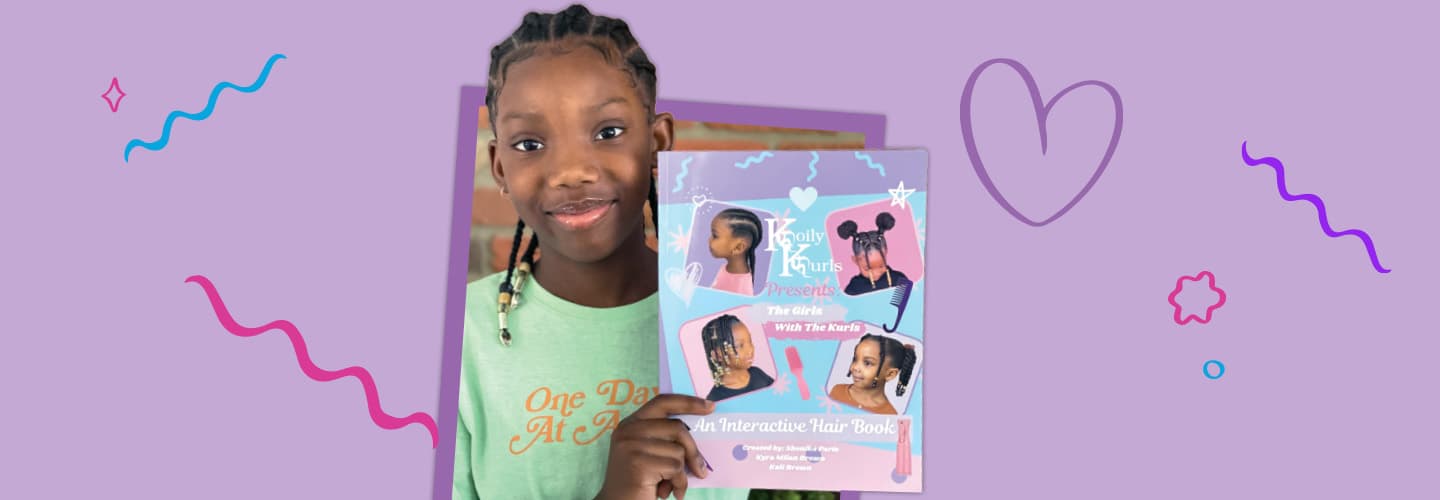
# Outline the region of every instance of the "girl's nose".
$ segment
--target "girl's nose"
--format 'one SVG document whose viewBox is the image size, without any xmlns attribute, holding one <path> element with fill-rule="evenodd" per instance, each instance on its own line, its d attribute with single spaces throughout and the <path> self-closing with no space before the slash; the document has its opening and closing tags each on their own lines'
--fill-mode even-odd
<svg viewBox="0 0 1440 500">
<path fill-rule="evenodd" d="M 590 153 L 588 145 L 574 144 L 563 144 L 556 147 L 552 156 L 553 162 L 549 167 L 547 174 L 547 181 L 550 188 L 575 188 L 596 182 L 599 176 L 600 166 L 594 155 Z"/>
</svg>

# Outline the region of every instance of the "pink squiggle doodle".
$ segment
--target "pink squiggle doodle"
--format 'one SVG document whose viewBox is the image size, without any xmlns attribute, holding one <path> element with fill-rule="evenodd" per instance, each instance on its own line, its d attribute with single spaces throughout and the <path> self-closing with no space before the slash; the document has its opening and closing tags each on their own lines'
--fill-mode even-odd
<svg viewBox="0 0 1440 500">
<path fill-rule="evenodd" d="M 186 283 L 197 283 L 203 288 L 222 326 L 232 334 L 242 337 L 253 337 L 270 330 L 280 330 L 286 333 L 295 351 L 300 367 L 305 375 L 319 382 L 326 382 L 346 377 L 354 377 L 362 384 L 370 416 L 379 427 L 389 430 L 398 429 L 414 424 L 419 424 L 428 430 L 432 438 L 432 448 L 438 447 L 438 428 L 433 417 L 423 412 L 417 412 L 402 418 L 393 417 L 382 410 L 376 385 L 369 372 L 358 366 L 347 367 L 336 371 L 324 370 L 315 365 L 308 354 L 308 349 L 299 330 L 287 320 L 277 320 L 255 328 L 241 326 L 229 312 L 212 283 L 205 276 L 195 275 L 186 279 Z"/>
<path fill-rule="evenodd" d="M 1168 302 L 1175 308 L 1174 320 L 1178 325 L 1183 325 L 1193 320 L 1204 325 L 1211 320 L 1213 311 L 1226 303 L 1226 293 L 1215 285 L 1215 277 L 1210 271 L 1203 271 L 1195 276 L 1182 276 L 1177 280 L 1175 288 L 1167 298 Z M 1210 289 L 1218 294 L 1218 300 L 1207 308 L 1203 320 L 1199 315 L 1193 314 L 1185 315 L 1182 320 L 1183 307 L 1174 300 L 1183 291 L 1185 281 L 1199 281 L 1203 279 L 1208 280 L 1208 285 Z"/>
<path fill-rule="evenodd" d="M 842 341 L 858 338 L 868 332 L 865 323 L 857 322 L 790 320 L 764 322 L 762 326 L 767 337 L 773 339 L 815 340 L 838 340 Z"/>
</svg>

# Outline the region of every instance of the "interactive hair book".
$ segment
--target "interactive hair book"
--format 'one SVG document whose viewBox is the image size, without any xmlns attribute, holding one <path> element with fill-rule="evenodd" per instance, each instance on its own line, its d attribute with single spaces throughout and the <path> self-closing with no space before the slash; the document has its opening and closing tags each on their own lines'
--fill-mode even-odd
<svg viewBox="0 0 1440 500">
<path fill-rule="evenodd" d="M 704 417 L 683 417 L 713 470 L 705 480 L 691 479 L 691 486 L 901 492 L 922 491 L 922 388 L 924 359 L 924 247 L 928 153 L 919 150 L 845 151 L 669 152 L 660 155 L 659 175 L 662 390 L 715 400 L 716 412 Z"/>
</svg>

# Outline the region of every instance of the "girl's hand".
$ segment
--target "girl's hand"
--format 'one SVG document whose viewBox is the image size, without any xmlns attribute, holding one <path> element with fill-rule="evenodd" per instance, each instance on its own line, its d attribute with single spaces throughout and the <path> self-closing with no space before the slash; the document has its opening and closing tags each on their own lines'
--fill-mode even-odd
<svg viewBox="0 0 1440 500">
<path fill-rule="evenodd" d="M 691 396 L 667 394 L 655 397 L 618 424 L 612 433 L 605 482 L 597 499 L 612 500 L 649 500 L 657 498 L 668 498 L 672 493 L 679 499 L 683 499 L 688 485 L 687 468 L 701 479 L 708 475 L 706 465 L 684 423 L 670 417 L 676 415 L 707 415 L 715 409 L 712 402 Z"/>
</svg>

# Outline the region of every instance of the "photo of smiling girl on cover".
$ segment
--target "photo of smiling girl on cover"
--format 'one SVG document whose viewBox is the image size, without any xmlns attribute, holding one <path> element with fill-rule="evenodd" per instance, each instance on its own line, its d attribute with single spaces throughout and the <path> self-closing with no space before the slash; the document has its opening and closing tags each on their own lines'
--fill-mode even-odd
<svg viewBox="0 0 1440 500">
<path fill-rule="evenodd" d="M 772 377 L 754 365 L 755 349 L 749 329 L 737 316 L 726 314 L 707 322 L 701 332 L 707 360 L 715 384 L 705 399 L 712 401 L 719 401 L 770 386 L 775 381 Z"/>
<path fill-rule="evenodd" d="M 712 219 L 709 247 L 712 257 L 725 260 L 725 265 L 719 269 L 711 286 L 713 289 L 735 293 L 746 296 L 754 296 L 755 253 L 762 240 L 763 231 L 759 217 L 749 210 L 730 208 L 722 211 Z"/>
<path fill-rule="evenodd" d="M 849 384 L 837 384 L 829 391 L 829 397 L 836 402 L 859 408 L 872 413 L 894 415 L 898 413 L 885 391 L 886 384 L 899 377 L 895 392 L 896 398 L 903 397 L 910 383 L 917 357 L 914 345 L 903 343 L 895 338 L 873 334 L 865 334 L 856 345 L 848 374 L 853 382 Z"/>
</svg>

